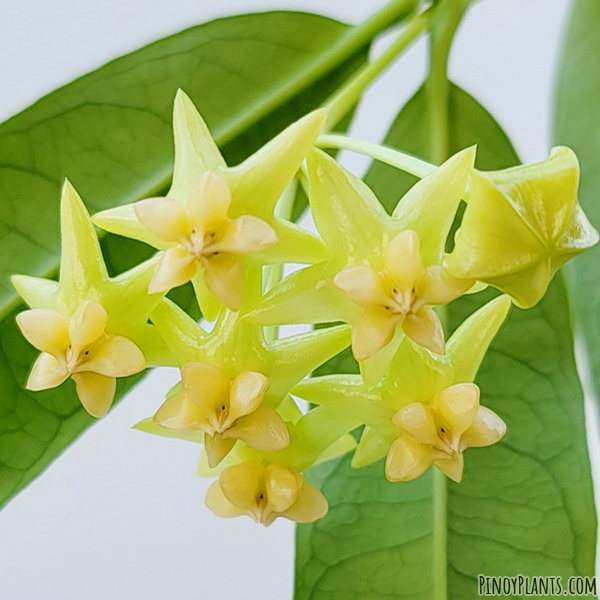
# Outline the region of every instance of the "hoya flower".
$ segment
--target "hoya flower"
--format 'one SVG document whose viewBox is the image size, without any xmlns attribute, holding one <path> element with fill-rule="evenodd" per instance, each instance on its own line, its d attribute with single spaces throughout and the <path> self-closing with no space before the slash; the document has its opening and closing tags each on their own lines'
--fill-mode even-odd
<svg viewBox="0 0 600 600">
<path fill-rule="evenodd" d="M 81 200 L 68 181 L 63 187 L 61 205 L 61 261 L 59 282 L 21 275 L 11 278 L 16 289 L 31 309 L 18 314 L 17 322 L 25 338 L 41 352 L 28 378 L 27 389 L 35 391 L 57 387 L 69 378 L 75 380 L 77 394 L 83 406 L 92 416 L 101 417 L 108 411 L 114 398 L 117 377 L 124 377 L 140 372 L 149 363 L 171 363 L 170 354 L 153 326 L 148 324 L 149 316 L 163 295 L 147 295 L 147 287 L 156 264 L 155 259 L 115 278 L 109 278 L 94 226 Z"/>
<path fill-rule="evenodd" d="M 231 380 L 218 368 L 207 363 L 191 362 L 184 365 L 181 370 L 183 389 L 168 398 L 155 415 L 154 421 L 165 428 L 177 431 L 204 430 L 204 443 L 210 467 L 215 467 L 231 451 L 237 439 L 258 450 L 271 451 L 281 450 L 289 445 L 289 434 L 283 419 L 272 407 L 263 405 L 262 401 L 269 386 L 269 381 L 263 374 L 251 371 L 244 371 Z"/>
<path fill-rule="evenodd" d="M 325 110 L 316 110 L 293 124 L 238 166 L 228 167 L 203 120 L 186 94 L 179 90 L 175 100 L 174 116 L 175 158 L 173 182 L 166 198 L 152 198 L 99 213 L 94 216 L 94 222 L 105 230 L 143 241 L 164 252 L 150 285 L 150 292 L 163 292 L 192 280 L 204 316 L 210 320 L 214 319 L 222 305 L 237 311 L 242 303 L 246 279 L 265 264 L 277 264 L 285 262 L 312 263 L 323 260 L 326 256 L 325 248 L 317 237 L 275 214 L 275 206 L 282 193 L 294 176 L 320 132 L 326 117 Z"/>
<path fill-rule="evenodd" d="M 589 222 L 578 203 L 579 164 L 573 151 L 565 147 L 557 147 L 552 150 L 550 157 L 541 162 L 493 172 L 474 171 L 471 176 L 467 208 L 457 235 L 455 247 L 445 263 L 448 272 L 456 277 L 473 278 L 493 286 L 509 294 L 521 308 L 533 307 L 544 295 L 556 271 L 567 261 L 598 242 L 598 233 Z"/>
<path fill-rule="evenodd" d="M 363 467 L 386 456 L 386 476 L 392 481 L 407 481 L 420 475 L 433 463 L 454 480 L 459 481 L 462 475 L 463 461 L 462 452 L 467 448 L 493 444 L 503 436 L 506 428 L 499 416 L 479 404 L 479 388 L 472 383 L 487 348 L 505 319 L 511 303 L 506 295 L 490 302 L 468 318 L 449 339 L 445 356 L 441 357 L 405 338 L 395 357 L 388 375 L 377 387 L 370 389 L 356 375 L 336 375 L 314 378 L 298 385 L 292 392 L 298 396 L 338 414 L 362 416 L 365 427 L 352 461 L 354 467 Z"/>
<path fill-rule="evenodd" d="M 465 293 L 473 284 L 472 280 L 460 279 L 449 276 L 439 264 L 424 268 L 421 257 L 419 236 L 415 231 L 405 230 L 394 237 L 383 251 L 384 270 L 378 271 L 364 264 L 348 267 L 336 274 L 333 281 L 349 298 L 364 309 L 352 324 L 352 347 L 355 358 L 361 362 L 373 356 L 392 341 L 397 327 L 401 326 L 404 334 L 417 343 L 439 354 L 445 354 L 444 327 L 431 305 L 445 305 Z"/>
<path fill-rule="evenodd" d="M 114 398 L 117 377 L 125 377 L 142 371 L 145 367 L 145 359 L 140 349 L 130 340 L 125 337 L 106 333 L 108 318 L 107 312 L 97 301 L 83 301 L 71 317 L 52 309 L 39 308 L 25 311 L 17 315 L 17 322 L 25 338 L 41 352 L 32 369 L 27 382 L 27 389 L 37 391 L 57 387 L 71 376 L 75 382 L 78 395 L 84 407 L 92 416 L 101 417 L 107 412 Z"/>
<path fill-rule="evenodd" d="M 328 510 L 328 503 L 322 493 L 313 485 L 307 482 L 302 475 L 281 465 L 273 463 L 265 465 L 256 460 L 251 460 L 226 468 L 208 490 L 205 502 L 208 508 L 218 516 L 229 518 L 245 515 L 266 526 L 270 525 L 276 518 L 281 517 L 300 523 L 309 523 L 325 516 Z"/>
<path fill-rule="evenodd" d="M 506 432 L 506 426 L 503 420 L 491 410 L 479 404 L 480 389 L 472 383 L 455 384 L 436 394 L 429 404 L 417 402 L 406 405 L 394 415 L 393 421 L 401 432 L 400 437 L 394 441 L 387 455 L 385 470 L 388 481 L 410 481 L 420 476 L 433 464 L 451 479 L 457 482 L 461 482 L 464 466 L 463 451 L 470 447 L 482 447 L 494 444 L 500 440 Z"/>
<path fill-rule="evenodd" d="M 388 215 L 370 189 L 323 152 L 314 149 L 307 159 L 310 190 L 310 201 L 316 225 L 330 252 L 329 260 L 294 273 L 275 286 L 249 314 L 249 318 L 262 324 L 307 323 L 345 321 L 352 324 L 352 348 L 366 383 L 374 386 L 384 374 L 404 335 L 436 352 L 444 353 L 443 330 L 431 306 L 448 302 L 465 292 L 475 281 L 470 278 L 460 281 L 444 272 L 441 266 L 447 238 L 473 166 L 475 150 L 471 148 L 457 154 L 414 186 L 400 201 L 392 215 Z"/>
</svg>

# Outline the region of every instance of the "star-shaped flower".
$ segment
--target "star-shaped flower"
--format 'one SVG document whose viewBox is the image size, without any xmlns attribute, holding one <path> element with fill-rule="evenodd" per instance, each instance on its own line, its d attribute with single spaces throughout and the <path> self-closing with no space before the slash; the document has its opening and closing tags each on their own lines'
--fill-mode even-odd
<svg viewBox="0 0 600 600">
<path fill-rule="evenodd" d="M 433 463 L 454 481 L 461 481 L 463 465 L 462 453 L 467 447 L 486 446 L 496 442 L 506 433 L 503 420 L 490 410 L 479 405 L 479 389 L 472 382 L 490 343 L 505 319 L 511 304 L 508 296 L 502 296 L 490 302 L 467 319 L 449 339 L 446 356 L 436 355 L 407 339 L 402 342 L 387 378 L 374 389 L 368 389 L 357 375 L 335 375 L 310 379 L 296 386 L 293 393 L 324 408 L 344 414 L 361 416 L 366 426 L 352 461 L 354 467 L 365 466 L 387 455 L 386 474 L 390 481 L 406 481 L 418 477 Z"/>
<path fill-rule="evenodd" d="M 215 318 L 222 304 L 233 310 L 238 310 L 242 302 L 248 271 L 258 271 L 261 265 L 287 262 L 312 263 L 325 259 L 325 247 L 317 237 L 290 222 L 275 215 L 275 206 L 283 191 L 295 175 L 320 132 L 326 117 L 325 109 L 317 110 L 293 124 L 238 166 L 228 168 L 202 118 L 186 95 L 180 90 L 175 99 L 174 117 L 175 159 L 173 182 L 166 198 L 155 198 L 101 212 L 94 216 L 94 223 L 108 231 L 143 241 L 165 252 L 151 283 L 150 291 L 164 291 L 192 280 L 204 316 L 211 321 Z"/>
<path fill-rule="evenodd" d="M 459 280 L 446 274 L 441 267 L 447 237 L 473 166 L 475 150 L 471 148 L 459 153 L 414 186 L 401 200 L 392 215 L 388 215 L 370 189 L 323 152 L 315 150 L 307 157 L 311 207 L 316 225 L 330 252 L 329 260 L 294 273 L 272 289 L 249 315 L 254 321 L 267 324 L 343 321 L 352 323 L 352 348 L 366 382 L 374 386 L 384 374 L 404 335 L 436 352 L 444 353 L 443 329 L 431 306 L 446 303 L 461 295 L 475 282 L 471 279 Z"/>
<path fill-rule="evenodd" d="M 557 147 L 552 150 L 549 158 L 539 163 L 490 172 L 474 171 L 471 176 L 467 207 L 456 240 L 455 248 L 445 261 L 447 271 L 456 277 L 473 278 L 493 286 L 512 296 L 517 305 L 523 308 L 533 307 L 543 297 L 554 274 L 567 261 L 598 242 L 598 233 L 589 222 L 578 203 L 579 165 L 575 153 L 567 147 Z"/>
<path fill-rule="evenodd" d="M 148 324 L 149 315 L 162 298 L 162 294 L 147 295 L 147 287 L 156 265 L 156 260 L 148 261 L 115 278 L 109 278 L 94 226 L 82 201 L 70 183 L 66 182 L 63 188 L 61 204 L 61 258 L 59 282 L 16 274 L 12 280 L 17 291 L 31 309 L 17 315 L 17 322 L 23 334 L 33 346 L 42 352 L 33 367 L 27 383 L 28 390 L 40 390 L 56 387 L 70 377 L 74 378 L 78 395 L 84 407 L 92 416 L 101 417 L 107 412 L 114 398 L 117 377 L 123 377 L 142 371 L 147 364 L 169 363 L 171 359 L 168 351 L 154 327 Z"/>
<path fill-rule="evenodd" d="M 243 319 L 242 313 L 227 311 L 221 314 L 212 332 L 208 334 L 184 312 L 166 299 L 154 311 L 152 319 L 181 368 L 183 385 L 182 390 L 169 397 L 155 416 L 155 423 L 176 432 L 203 431 L 209 466 L 215 466 L 228 454 L 237 440 L 264 452 L 281 450 L 289 444 L 289 435 L 282 418 L 275 411 L 294 386 L 313 370 L 347 346 L 349 342 L 349 330 L 347 326 L 339 326 L 269 342 L 265 337 L 262 326 L 254 325 Z M 253 301 L 260 293 L 260 281 L 253 280 L 249 301 Z"/>
</svg>

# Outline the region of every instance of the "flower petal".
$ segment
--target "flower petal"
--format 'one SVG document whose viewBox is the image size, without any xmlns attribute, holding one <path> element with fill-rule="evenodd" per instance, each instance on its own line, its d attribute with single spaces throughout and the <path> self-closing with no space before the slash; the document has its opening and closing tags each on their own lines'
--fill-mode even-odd
<svg viewBox="0 0 600 600">
<path fill-rule="evenodd" d="M 458 452 L 449 458 L 444 458 L 434 461 L 435 466 L 441 470 L 445 475 L 455 482 L 460 483 L 463 474 L 464 464 L 464 458 L 462 452 Z"/>
<path fill-rule="evenodd" d="M 432 265 L 425 270 L 417 281 L 416 290 L 417 296 L 422 299 L 425 304 L 430 305 L 445 305 L 467 292 L 474 284 L 476 280 L 470 279 L 459 279 L 448 274 L 441 265 Z"/>
<path fill-rule="evenodd" d="M 149 294 L 161 293 L 182 285 L 190 281 L 194 276 L 197 270 L 197 262 L 196 258 L 181 246 L 166 249 L 155 271 L 150 283 L 148 290 Z"/>
<path fill-rule="evenodd" d="M 280 513 L 286 510 L 297 500 L 300 490 L 301 477 L 289 469 L 279 464 L 269 464 L 265 470 L 265 486 L 268 502 L 268 507 L 271 511 Z"/>
<path fill-rule="evenodd" d="M 385 287 L 383 279 L 379 273 L 370 267 L 365 265 L 358 265 L 346 268 L 336 274 L 333 280 L 334 285 L 344 292 L 353 302 L 361 306 L 366 307 L 375 305 L 384 306 L 390 301 L 390 297 Z"/>
<path fill-rule="evenodd" d="M 469 447 L 483 447 L 492 445 L 499 441 L 505 434 L 507 429 L 506 424 L 496 413 L 484 406 L 479 406 L 476 416 L 472 424 L 463 434 L 461 438 L 461 449 Z"/>
<path fill-rule="evenodd" d="M 170 198 L 151 198 L 140 201 L 134 204 L 134 210 L 136 215 L 140 221 L 154 236 L 163 241 L 177 243 L 184 241 L 190 237 L 193 226 L 192 220 L 181 203 L 171 199 Z"/>
<path fill-rule="evenodd" d="M 197 189 L 193 195 L 187 206 L 188 211 L 191 216 L 196 227 L 200 227 L 206 232 L 213 231 L 227 220 L 228 211 L 231 203 L 231 193 L 227 184 L 224 179 L 215 173 L 210 171 L 203 174 L 201 178 Z"/>
<path fill-rule="evenodd" d="M 78 306 L 70 320 L 69 329 L 69 334 L 73 355 L 78 356 L 87 347 L 101 338 L 104 334 L 106 326 L 108 322 L 108 316 L 106 311 L 102 305 L 95 301 L 85 301 Z"/>
<path fill-rule="evenodd" d="M 421 444 L 433 445 L 434 446 L 440 442 L 439 437 L 433 412 L 430 406 L 420 402 L 413 402 L 400 409 L 393 417 L 394 424 L 403 432 L 407 434 L 415 441 Z"/>
<path fill-rule="evenodd" d="M 262 251 L 268 247 L 278 242 L 278 237 L 275 231 L 271 225 L 262 219 L 251 215 L 243 215 L 238 218 L 231 220 L 227 223 L 219 237 L 218 241 L 210 247 L 211 250 L 241 256 Z"/>
<path fill-rule="evenodd" d="M 354 357 L 359 361 L 363 361 L 371 357 L 393 340 L 396 327 L 399 321 L 391 312 L 382 307 L 370 307 L 365 309 L 357 318 L 352 325 L 352 349 Z"/>
<path fill-rule="evenodd" d="M 70 376 L 65 366 L 61 366 L 57 360 L 53 355 L 43 352 L 37 359 L 33 366 L 26 385 L 27 390 L 38 391 L 57 387 L 65 381 Z"/>
<path fill-rule="evenodd" d="M 393 442 L 387 456 L 385 466 L 385 473 L 388 480 L 392 482 L 404 481 L 403 482 L 414 480 L 423 474 L 431 465 L 433 461 L 433 449 L 429 446 L 417 443 L 412 440 L 407 436 L 402 436 Z"/>
<path fill-rule="evenodd" d="M 415 286 L 417 280 L 423 271 L 423 266 L 420 253 L 420 242 L 418 234 L 411 230 L 405 230 L 395 236 L 389 243 L 385 249 L 384 254 L 384 263 L 385 269 L 397 287 L 402 291 L 411 291 Z"/>
<path fill-rule="evenodd" d="M 193 431 L 204 428 L 207 424 L 206 416 L 190 398 L 186 392 L 179 392 L 167 398 L 157 411 L 153 418 L 153 422 L 169 430 L 179 431 Z"/>
<path fill-rule="evenodd" d="M 214 468 L 220 464 L 221 462 L 233 448 L 236 442 L 236 439 L 226 438 L 217 432 L 212 436 L 205 432 L 204 443 L 208 464 L 210 468 Z"/>
<path fill-rule="evenodd" d="M 473 423 L 478 412 L 480 392 L 478 386 L 472 383 L 460 383 L 447 388 L 435 396 L 432 401 L 431 405 L 437 416 L 441 418 L 448 426 L 452 435 L 453 439 L 460 437 Z"/>
<path fill-rule="evenodd" d="M 233 465 L 225 469 L 220 475 L 219 480 L 221 489 L 224 495 L 231 503 L 240 508 L 256 511 L 258 507 L 257 500 L 261 494 L 266 494 L 265 483 L 265 468 L 256 460 L 250 460 L 239 464 Z"/>
<path fill-rule="evenodd" d="M 416 343 L 438 354 L 444 354 L 445 350 L 444 331 L 440 319 L 433 309 L 426 307 L 422 307 L 415 313 L 409 313 L 406 317 L 402 325 L 405 335 Z"/>
<path fill-rule="evenodd" d="M 225 518 L 232 518 L 245 515 L 252 516 L 254 519 L 253 515 L 246 510 L 236 506 L 226 498 L 220 486 L 220 483 L 217 479 L 210 487 L 205 498 L 205 505 L 217 516 Z"/>
<path fill-rule="evenodd" d="M 288 509 L 281 513 L 281 516 L 299 523 L 310 523 L 324 517 L 328 511 L 328 503 L 324 495 L 313 485 L 303 480 L 297 500 Z"/>
<path fill-rule="evenodd" d="M 138 373 L 144 369 L 146 365 L 144 355 L 134 342 L 123 336 L 108 334 L 105 339 L 94 346 L 90 353 L 89 358 L 80 366 L 78 370 L 83 371 L 92 371 L 104 375 L 112 377 L 124 377 Z"/>
<path fill-rule="evenodd" d="M 217 298 L 228 308 L 234 311 L 239 310 L 243 300 L 245 289 L 245 275 L 244 268 L 235 257 L 224 254 L 218 254 L 207 258 L 203 259 L 204 273 L 206 283 L 208 287 Z"/>
<path fill-rule="evenodd" d="M 248 415 L 257 409 L 261 403 L 265 393 L 269 387 L 269 380 L 261 373 L 250 371 L 246 371 L 239 374 L 232 382 L 229 398 L 229 416 L 232 422 L 241 417 Z"/>
<path fill-rule="evenodd" d="M 37 308 L 19 313 L 16 318 L 17 323 L 23 335 L 29 343 L 39 350 L 51 354 L 55 357 L 64 359 L 65 353 L 70 343 L 69 336 L 69 317 L 53 310 L 42 308 Z"/>
<path fill-rule="evenodd" d="M 282 418 L 273 408 L 265 406 L 259 406 L 254 412 L 237 420 L 224 434 L 225 438 L 239 439 L 247 445 L 258 450 L 268 452 L 278 451 L 287 447 L 290 442 L 289 432 Z"/>
<path fill-rule="evenodd" d="M 72 377 L 76 384 L 76 388 L 78 396 L 83 406 L 90 415 L 97 418 L 104 416 L 109 409 L 113 401 L 116 388 L 116 378 L 110 377 L 91 372 L 84 373 L 74 373 Z"/>
<path fill-rule="evenodd" d="M 215 413 L 217 407 L 227 403 L 230 389 L 230 381 L 223 371 L 211 364 L 199 362 L 191 362 L 186 364 L 181 368 L 182 380 L 184 388 L 193 402 L 207 415 Z"/>
</svg>

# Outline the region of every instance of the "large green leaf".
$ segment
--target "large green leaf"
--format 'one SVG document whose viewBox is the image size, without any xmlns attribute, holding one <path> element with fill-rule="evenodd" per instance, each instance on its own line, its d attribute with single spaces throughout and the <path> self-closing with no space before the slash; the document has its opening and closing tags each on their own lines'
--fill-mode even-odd
<svg viewBox="0 0 600 600">
<path fill-rule="evenodd" d="M 161 191 L 169 184 L 173 157 L 171 123 L 172 102 L 179 86 L 191 96 L 205 117 L 226 157 L 235 164 L 295 119 L 323 102 L 365 59 L 367 42 L 378 31 L 349 27 L 338 22 L 310 14 L 280 12 L 248 15 L 218 20 L 174 35 L 115 61 L 53 93 L 0 126 L 0 348 L 0 505 L 8 499 L 43 469 L 55 456 L 93 422 L 80 407 L 70 382 L 55 390 L 32 394 L 22 388 L 35 353 L 20 337 L 14 324 L 15 313 L 22 309 L 8 279 L 15 272 L 41 276 L 54 276 L 59 260 L 58 204 L 61 179 L 68 176 L 93 212 Z M 148 254 L 149 248 L 107 236 L 103 241 L 112 272 L 123 270 Z M 134 381 L 122 383 L 120 394 Z M 390 24 L 379 18 L 378 29 Z"/>
<path fill-rule="evenodd" d="M 316 469 L 313 475 L 330 501 L 330 512 L 324 520 L 298 528 L 296 600 L 381 600 L 390 598 L 471 600 L 477 596 L 477 575 L 569 575 L 593 573 L 596 526 L 589 461 L 586 446 L 582 395 L 574 363 L 568 305 L 562 281 L 559 276 L 540 305 L 526 312 L 514 309 L 494 343 L 477 378 L 484 403 L 505 418 L 509 430 L 504 440 L 492 448 L 467 451 L 465 477 L 460 485 L 436 476 L 432 470 L 409 484 L 389 484 L 385 479 L 382 461 L 359 471 L 351 469 L 348 458 Z M 487 112 L 465 92 L 453 86 L 450 105 L 452 151 L 478 142 L 479 167 L 499 168 L 516 163 L 518 158 L 505 135 Z M 426 99 L 421 91 L 404 108 L 388 134 L 386 143 L 421 156 L 428 156 Z M 389 208 L 411 183 L 409 177 L 377 164 L 365 178 Z M 448 308 L 448 325 L 451 330 L 493 294 L 467 297 Z M 338 360 L 333 369 L 352 368 L 352 362 Z"/>
<path fill-rule="evenodd" d="M 564 45 L 557 83 L 555 105 L 554 139 L 556 143 L 570 146 L 577 153 L 581 167 L 580 201 L 595 228 L 600 227 L 600 10 L 600 4 L 594 0 L 577 0 L 574 4 Z M 581 333 L 587 348 L 597 393 L 600 389 L 600 248 L 598 246 L 567 265 L 568 280 L 577 328 Z"/>
</svg>

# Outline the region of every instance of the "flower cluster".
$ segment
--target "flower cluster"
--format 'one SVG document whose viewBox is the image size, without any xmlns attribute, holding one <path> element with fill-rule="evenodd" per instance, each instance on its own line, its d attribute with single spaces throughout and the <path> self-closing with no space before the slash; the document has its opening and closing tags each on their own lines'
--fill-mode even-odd
<svg viewBox="0 0 600 600">
<path fill-rule="evenodd" d="M 317 110 L 300 119 L 239 165 L 229 168 L 189 97 L 179 91 L 174 110 L 175 162 L 172 186 L 165 197 L 149 198 L 90 216 L 71 184 L 64 183 L 61 205 L 62 253 L 59 282 L 14 275 L 13 284 L 29 308 L 16 318 L 23 335 L 41 352 L 26 383 L 29 390 L 53 388 L 72 378 L 83 407 L 96 418 L 105 415 L 114 399 L 116 379 L 140 372 L 148 366 L 178 365 L 182 381 L 170 392 L 154 416 L 137 425 L 141 431 L 199 442 L 204 449 L 198 473 L 218 477 L 209 489 L 205 504 L 221 517 L 249 516 L 265 526 L 281 516 L 303 524 L 327 514 L 327 499 L 302 474 L 314 464 L 353 451 L 352 465 L 358 469 L 385 457 L 385 476 L 392 482 L 407 482 L 420 476 L 432 465 L 457 483 L 462 479 L 465 449 L 496 444 L 506 433 L 505 421 L 480 403 L 480 390 L 473 381 L 481 361 L 514 302 L 521 308 L 533 307 L 542 297 L 560 265 L 598 241 L 598 234 L 588 222 L 577 201 L 579 165 L 571 149 L 557 147 L 544 162 L 490 173 L 474 169 L 475 148 L 460 151 L 413 186 L 389 216 L 370 189 L 314 145 L 325 124 L 326 110 Z M 113 279 L 108 275 L 94 224 L 104 230 L 148 243 L 158 250 L 156 257 Z M 446 341 L 442 307 L 465 294 L 476 293 L 489 285 L 503 292 L 466 319 Z M 287 218 L 298 179 L 305 184 L 319 237 L 295 225 Z M 204 319 L 215 322 L 210 332 L 164 295 L 173 288 L 192 282 Z M 361 375 L 340 374 L 305 379 L 311 372 L 350 345 Z M 278 325 L 329 323 L 306 334 L 278 338 Z M 467 205 L 449 254 L 445 251 L 462 200 Z M 283 263 L 308 265 L 281 280 Z M 310 401 L 315 407 L 303 415 L 294 397 Z"/>
</svg>

